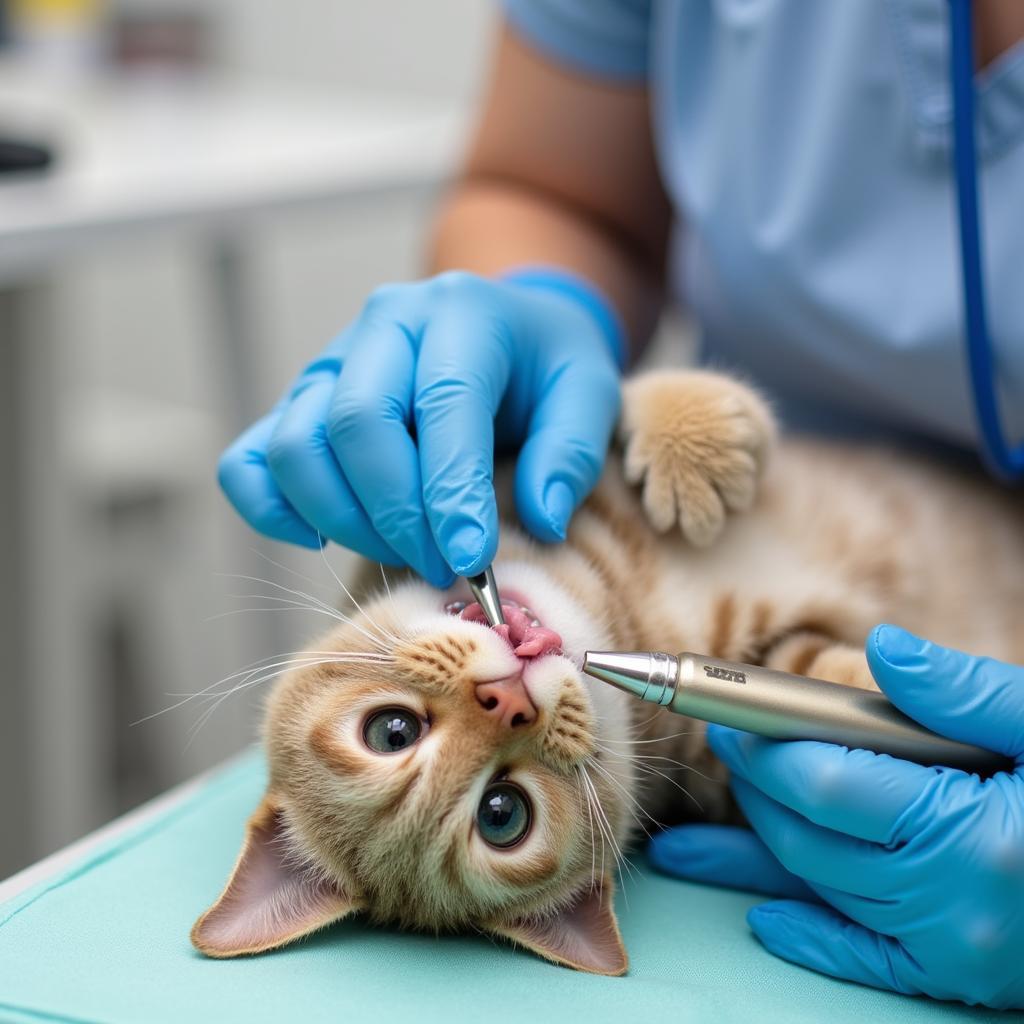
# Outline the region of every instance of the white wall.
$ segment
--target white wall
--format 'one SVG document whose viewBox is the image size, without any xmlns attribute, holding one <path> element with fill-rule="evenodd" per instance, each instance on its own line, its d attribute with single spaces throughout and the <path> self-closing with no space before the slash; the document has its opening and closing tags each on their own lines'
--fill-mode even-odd
<svg viewBox="0 0 1024 1024">
<path fill-rule="evenodd" d="M 226 63 L 238 69 L 359 91 L 419 94 L 469 100 L 474 94 L 487 49 L 481 44 L 487 39 L 497 16 L 497 0 L 269 0 L 218 0 L 225 20 L 219 47 Z"/>
</svg>

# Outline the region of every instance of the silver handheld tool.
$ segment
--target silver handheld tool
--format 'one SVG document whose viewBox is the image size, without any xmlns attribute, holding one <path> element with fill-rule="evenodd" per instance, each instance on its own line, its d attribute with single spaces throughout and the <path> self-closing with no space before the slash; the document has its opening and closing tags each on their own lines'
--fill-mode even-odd
<svg viewBox="0 0 1024 1024">
<path fill-rule="evenodd" d="M 473 597 L 480 604 L 490 626 L 504 625 L 505 621 L 501 607 L 500 597 L 496 584 L 492 568 L 488 566 L 483 573 L 466 578 Z"/>
<path fill-rule="evenodd" d="M 583 671 L 645 701 L 669 708 L 672 712 L 782 740 L 818 740 L 891 755 L 927 766 L 945 766 L 987 774 L 1013 767 L 1006 758 L 985 749 L 939 736 L 902 714 L 883 694 L 763 668 L 687 653 L 674 656 L 658 652 L 586 652 Z"/>
</svg>

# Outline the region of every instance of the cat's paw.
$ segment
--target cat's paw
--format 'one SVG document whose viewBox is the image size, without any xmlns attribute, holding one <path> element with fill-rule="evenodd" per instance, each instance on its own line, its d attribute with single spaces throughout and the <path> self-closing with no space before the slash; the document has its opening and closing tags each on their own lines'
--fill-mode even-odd
<svg viewBox="0 0 1024 1024">
<path fill-rule="evenodd" d="M 842 644 L 835 644 L 824 649 L 809 663 L 804 674 L 810 677 L 864 690 L 875 691 L 879 689 L 870 671 L 864 649 Z"/>
<path fill-rule="evenodd" d="M 723 530 L 727 513 L 744 511 L 752 505 L 757 491 L 757 485 L 776 432 L 773 418 L 765 402 L 746 385 L 715 372 L 692 371 L 660 371 L 628 380 L 624 386 L 620 432 L 624 445 L 624 470 L 628 483 L 642 484 L 642 504 L 653 527 L 663 533 L 677 522 L 686 539 L 700 547 L 710 545 Z"/>
<path fill-rule="evenodd" d="M 800 630 L 785 637 L 769 651 L 765 661 L 766 667 L 860 689 L 877 691 L 878 687 L 870 671 L 863 646 L 855 646 L 837 642 L 825 635 L 811 631 Z"/>
</svg>

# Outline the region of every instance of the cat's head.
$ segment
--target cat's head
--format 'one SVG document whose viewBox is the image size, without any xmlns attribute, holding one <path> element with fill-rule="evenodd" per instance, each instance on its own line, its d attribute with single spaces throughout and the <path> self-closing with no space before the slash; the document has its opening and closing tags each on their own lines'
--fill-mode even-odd
<svg viewBox="0 0 1024 1024">
<path fill-rule="evenodd" d="M 365 604 L 308 654 L 309 662 L 280 680 L 271 698 L 265 730 L 271 770 L 268 791 L 250 822 L 240 858 L 219 900 L 195 923 L 192 942 L 208 956 L 230 956 L 272 949 L 359 910 L 378 921 L 431 930 L 468 929 L 506 937 L 558 962 L 603 974 L 622 974 L 628 963 L 613 911 L 612 871 L 628 829 L 628 798 L 635 785 L 623 745 L 628 738 L 621 693 L 589 682 L 576 668 L 585 648 L 608 644 L 600 615 L 560 587 L 544 570 L 526 563 L 502 564 L 499 577 L 509 630 L 491 630 L 461 586 L 442 594 L 419 582 L 405 582 Z"/>
</svg>

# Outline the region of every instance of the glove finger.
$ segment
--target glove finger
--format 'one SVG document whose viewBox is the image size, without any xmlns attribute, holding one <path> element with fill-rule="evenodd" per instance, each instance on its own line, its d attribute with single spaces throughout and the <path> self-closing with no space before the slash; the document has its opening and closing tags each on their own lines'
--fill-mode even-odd
<svg viewBox="0 0 1024 1024">
<path fill-rule="evenodd" d="M 374 306 L 350 330 L 350 344 L 328 415 L 327 426 L 329 442 L 345 475 L 374 528 L 388 546 L 435 586 L 446 587 L 454 577 L 433 539 L 423 504 L 419 457 L 409 430 L 415 362 L 413 345 L 404 327 Z"/>
<path fill-rule="evenodd" d="M 898 941 L 871 931 L 850 920 L 828 907 L 785 900 L 754 907 L 748 913 L 747 920 L 755 935 L 770 952 L 781 958 L 824 974 L 877 988 L 915 995 L 924 993 L 920 970 Z"/>
<path fill-rule="evenodd" d="M 296 389 L 273 432 L 267 450 L 268 462 L 275 481 L 290 504 L 312 528 L 323 536 L 372 560 L 391 565 L 404 565 L 403 560 L 376 532 L 339 466 L 328 437 L 326 422 L 337 384 L 337 377 L 333 372 L 308 375 L 302 387 Z"/>
<path fill-rule="evenodd" d="M 479 310 L 471 299 L 442 303 L 424 328 L 416 374 L 414 407 L 425 506 L 433 534 L 444 557 L 459 575 L 477 575 L 493 561 L 498 543 L 498 516 L 493 484 L 494 446 L 494 419 L 509 379 L 513 344 L 508 327 L 489 310 Z"/>
<path fill-rule="evenodd" d="M 760 839 L 749 829 L 728 826 L 697 824 L 678 827 L 655 835 L 648 847 L 648 855 L 653 865 L 662 872 L 690 881 L 747 890 L 768 895 L 817 901 L 818 897 L 803 881 L 784 869 Z"/>
<path fill-rule="evenodd" d="M 618 415 L 621 398 L 617 373 L 607 350 L 595 350 L 592 358 L 577 358 L 574 362 L 552 367 L 530 420 L 529 435 L 519 455 L 515 477 L 515 496 L 518 513 L 524 525 L 539 539 L 550 542 L 564 540 L 571 515 L 595 485 L 601 473 L 613 427 Z"/>
<path fill-rule="evenodd" d="M 242 518 L 257 531 L 273 539 L 319 550 L 321 542 L 317 533 L 290 504 L 276 483 L 267 462 L 267 451 L 271 436 L 286 408 L 283 403 L 266 416 L 257 421 L 238 437 L 222 455 L 218 465 L 218 481 L 227 498 Z"/>
<path fill-rule="evenodd" d="M 736 730 L 715 726 L 708 728 L 708 742 L 715 754 L 729 767 L 734 776 L 752 783 L 769 797 L 823 827 L 883 845 L 905 841 L 919 828 L 918 811 L 923 797 L 941 781 L 934 770 L 868 751 L 809 741 L 779 742 Z"/>
<path fill-rule="evenodd" d="M 878 684 L 897 707 L 922 724 L 945 736 L 993 750 L 1013 758 L 1024 758 L 1024 669 L 988 658 L 976 657 L 923 640 L 897 627 L 881 624 L 870 634 L 866 646 L 869 666 Z"/>
<path fill-rule="evenodd" d="M 902 890 L 903 882 L 898 864 L 883 847 L 814 824 L 795 812 L 768 797 L 748 782 L 736 777 L 731 783 L 734 794 L 750 825 L 784 868 L 812 885 L 819 884 L 873 900 L 894 899 Z"/>
</svg>

